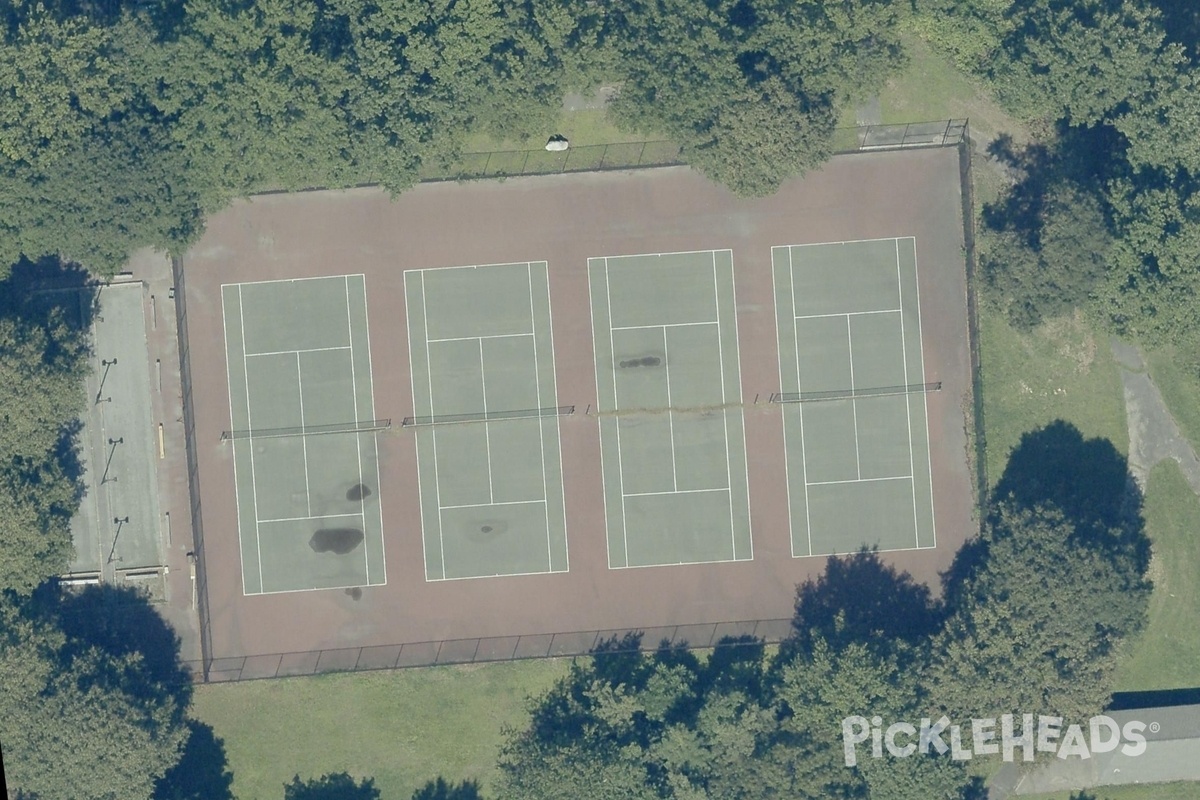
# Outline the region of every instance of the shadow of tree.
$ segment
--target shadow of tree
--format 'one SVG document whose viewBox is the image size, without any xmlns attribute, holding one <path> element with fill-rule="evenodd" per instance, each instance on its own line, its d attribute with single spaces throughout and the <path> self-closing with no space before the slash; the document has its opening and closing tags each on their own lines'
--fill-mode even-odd
<svg viewBox="0 0 1200 800">
<path fill-rule="evenodd" d="M 211 726 L 194 720 L 189 720 L 188 725 L 190 733 L 180 761 L 157 782 L 153 800 L 235 800 L 232 790 L 233 774 L 227 769 L 227 759 L 223 740 L 215 735 Z"/>
<path fill-rule="evenodd" d="M 448 783 L 441 776 L 427 784 L 412 795 L 412 800 L 482 800 L 483 796 L 478 783 L 470 780 L 465 780 L 458 784 Z"/>
<path fill-rule="evenodd" d="M 781 656 L 785 659 L 797 652 L 810 652 L 815 638 L 822 638 L 837 650 L 855 642 L 873 644 L 898 640 L 915 643 L 932 634 L 940 624 L 940 611 L 927 586 L 917 582 L 909 575 L 882 561 L 878 552 L 864 548 L 853 555 L 829 557 L 825 571 L 816 581 L 810 580 L 798 587 L 793 620 L 793 634 L 781 647 Z"/>
<path fill-rule="evenodd" d="M 1006 468 L 993 493 L 993 505 L 1006 502 L 1031 510 L 1039 506 L 1052 505 L 1058 508 L 1075 527 L 1075 535 L 1089 544 L 1132 556 L 1142 572 L 1149 566 L 1149 541 L 1144 532 L 1141 496 L 1125 457 L 1105 438 L 1086 439 L 1075 426 L 1062 420 L 1057 420 L 1044 427 L 1024 434 L 1010 455 Z"/>
</svg>

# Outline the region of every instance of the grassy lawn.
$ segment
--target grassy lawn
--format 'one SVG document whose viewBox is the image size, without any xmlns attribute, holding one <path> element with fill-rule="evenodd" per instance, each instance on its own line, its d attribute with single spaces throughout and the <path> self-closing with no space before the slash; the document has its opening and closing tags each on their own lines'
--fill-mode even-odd
<svg viewBox="0 0 1200 800">
<path fill-rule="evenodd" d="M 344 770 L 357 777 L 373 777 L 386 800 L 407 800 L 421 784 L 441 774 L 449 780 L 476 779 L 489 788 L 496 775 L 495 763 L 502 740 L 502 727 L 525 724 L 525 698 L 545 691 L 566 672 L 570 661 L 561 659 L 279 679 L 197 687 L 192 714 L 212 727 L 225 744 L 235 795 L 244 800 L 282 798 L 282 785 L 298 773 L 304 779 Z"/>
<path fill-rule="evenodd" d="M 1169 460 L 1156 465 L 1149 478 L 1144 511 L 1147 531 L 1153 542 L 1154 556 L 1150 572 L 1155 585 L 1150 605 L 1149 624 L 1118 673 L 1118 689 L 1124 691 L 1142 691 L 1200 686 L 1200 635 L 1196 623 L 1200 616 L 1200 587 L 1196 584 L 1200 569 L 1200 540 L 1195 536 L 1200 527 L 1200 500 L 1187 484 L 1176 462 Z M 1194 796 L 1200 795 L 1199 786 Z"/>
<path fill-rule="evenodd" d="M 994 485 L 1000 477 L 1012 449 L 1023 434 L 1060 418 L 1075 425 L 1086 438 L 1108 438 L 1121 453 L 1128 453 L 1128 435 L 1121 378 L 1105 337 L 1097 334 L 1083 317 L 1065 318 L 1052 321 L 1027 334 L 1013 329 L 1005 319 L 982 305 L 980 324 L 981 353 L 988 480 Z"/>
<path fill-rule="evenodd" d="M 1089 790 L 1089 796 L 1095 795 L 1096 800 L 1196 800 L 1200 795 L 1200 784 L 1189 782 L 1174 782 L 1176 783 L 1105 787 Z M 1068 800 L 1072 792 L 1056 792 L 1052 793 L 1021 796 L 1030 800 Z"/>
</svg>

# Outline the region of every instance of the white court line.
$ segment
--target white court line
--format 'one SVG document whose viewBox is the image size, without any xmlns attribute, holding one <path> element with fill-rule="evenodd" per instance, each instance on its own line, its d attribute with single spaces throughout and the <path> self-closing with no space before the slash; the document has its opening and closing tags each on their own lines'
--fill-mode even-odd
<svg viewBox="0 0 1200 800">
<path fill-rule="evenodd" d="M 410 354 L 410 384 L 415 415 L 418 410 L 417 392 L 415 382 L 415 352 L 417 345 L 417 338 L 412 324 L 413 310 L 409 306 L 408 279 L 408 273 L 404 272 L 402 277 L 405 297 L 406 320 L 407 336 Z M 414 445 L 417 464 L 418 478 L 417 483 L 421 525 L 421 538 L 423 563 L 426 582 L 429 580 L 428 557 L 426 538 L 425 514 L 427 507 L 425 499 L 425 491 L 424 482 L 421 478 L 422 472 L 420 454 L 421 448 L 420 441 L 422 437 L 419 432 L 414 437 Z M 378 476 L 378 457 L 376 463 L 376 471 Z M 378 443 L 376 438 L 376 452 L 378 455 Z"/>
<path fill-rule="evenodd" d="M 625 499 L 623 469 L 623 461 L 620 442 L 620 417 L 614 419 L 614 425 L 616 432 L 618 469 L 621 494 L 622 528 L 622 534 L 624 545 L 625 566 L 628 566 L 629 560 L 627 529 L 627 516 L 625 506 Z M 611 351 L 614 362 L 616 358 L 615 343 L 612 328 L 613 314 L 612 310 L 611 287 L 609 280 L 608 258 L 604 257 L 604 272 L 606 288 L 606 299 L 610 344 Z M 619 397 L 617 389 L 617 371 L 614 364 L 612 381 L 614 394 L 613 401 L 614 411 L 619 410 Z"/>
<path fill-rule="evenodd" d="M 562 512 L 565 565 L 565 570 L 569 572 L 569 538 L 567 534 L 567 528 L 565 498 L 565 482 L 561 443 L 561 426 L 559 418 L 554 418 L 556 440 L 559 457 L 559 467 L 561 499 L 560 506 Z M 545 272 L 550 351 L 551 355 L 551 377 L 554 407 L 558 406 L 556 365 L 554 357 L 553 324 L 552 305 L 549 288 L 548 262 L 536 262 L 541 264 Z M 589 305 L 590 303 L 590 279 L 589 281 Z M 548 525 L 548 505 L 547 507 L 547 527 Z"/>
<path fill-rule="evenodd" d="M 928 405 L 928 394 L 924 392 L 922 396 L 925 414 L 927 449 L 927 465 L 929 472 L 932 535 L 934 539 L 933 547 L 936 547 L 936 513 L 933 496 L 933 481 L 931 459 L 931 436 L 929 428 Z M 914 280 L 917 288 L 916 292 L 918 324 L 918 336 L 920 343 L 920 365 L 922 380 L 924 382 L 924 370 L 923 337 L 920 307 L 919 274 L 919 265 L 916 255 L 916 237 L 905 237 L 912 240 L 914 263 Z"/>
<path fill-rule="evenodd" d="M 223 332 L 225 336 L 227 372 L 227 386 L 229 401 L 231 430 L 236 430 L 238 426 L 233 418 L 232 384 L 229 348 L 228 325 L 225 302 L 224 287 L 222 287 L 222 312 Z M 235 505 L 237 513 L 239 542 L 239 558 L 241 555 L 241 550 L 243 534 L 241 527 L 242 518 L 240 506 L 241 494 L 237 474 L 237 440 L 234 440 L 232 445 L 233 449 L 233 467 L 235 482 Z M 243 590 L 243 596 L 247 595 L 245 583 L 245 571 L 243 560 L 241 574 Z M 239 315 L 241 297 L 239 289 Z M 248 397 L 249 387 L 246 386 L 246 393 Z M 256 527 L 257 525 L 257 511 L 256 513 Z"/>
<path fill-rule="evenodd" d="M 799 315 L 795 316 L 795 319 L 806 319 L 851 316 L 898 313 L 902 313 L 902 309 L 888 309 L 864 311 L 860 311 L 837 313 L 821 314 Z"/>
<path fill-rule="evenodd" d="M 485 368 L 481 337 L 478 342 L 481 373 L 481 384 L 484 420 L 485 443 L 489 488 L 489 501 L 494 499 L 492 464 L 490 444 L 489 422 L 486 420 L 488 411 L 487 406 Z"/>
<path fill-rule="evenodd" d="M 736 272 L 733 260 L 733 250 L 727 250 L 730 254 L 730 273 L 734 315 L 733 322 L 735 341 L 734 359 L 737 372 L 737 389 L 739 402 L 743 399 L 742 384 L 742 378 L 740 368 L 740 339 L 737 312 Z M 750 486 L 748 474 L 749 466 L 748 449 L 743 410 L 738 410 L 738 419 L 742 429 L 743 453 L 744 483 L 746 490 L 746 519 L 748 527 L 750 549 L 749 560 L 753 560 L 754 556 L 753 537 L 753 526 L 751 521 L 750 502 Z"/>
<path fill-rule="evenodd" d="M 536 572 L 515 572 L 493 573 L 482 575 L 468 575 L 430 579 L 426 579 L 426 583 L 468 581 L 481 580 L 487 580 L 499 578 L 510 578 L 536 576 L 555 574 L 549 572 L 541 571 Z"/>
<path fill-rule="evenodd" d="M 536 322 L 532 286 L 532 264 L 527 262 L 527 280 L 531 315 L 530 319 L 532 330 L 530 334 L 533 338 L 533 352 L 535 375 L 535 407 L 543 407 L 542 402 L 540 384 L 540 372 L 537 354 Z M 545 446 L 542 419 L 537 420 L 539 436 L 539 452 L 543 482 L 543 496 L 548 502 L 548 489 L 546 477 L 545 452 Z M 552 572 L 552 544 L 549 536 L 548 505 L 545 510 L 546 524 L 547 562 L 547 570 Z"/>
<path fill-rule="evenodd" d="M 257 500 L 257 491 L 253 445 L 250 450 L 251 479 L 254 498 L 255 528 L 255 537 L 256 551 L 258 555 L 258 569 L 260 582 L 259 587 L 261 592 L 265 586 L 262 573 L 261 540 L 259 529 L 259 514 Z M 239 315 L 242 335 L 243 367 L 246 384 L 247 430 L 252 433 L 253 428 L 250 405 L 250 387 L 248 377 L 248 358 L 246 358 L 245 344 L 244 311 L 242 288 L 238 285 L 239 305 Z"/>
<path fill-rule="evenodd" d="M 844 480 L 808 482 L 807 486 L 844 484 L 882 482 L 904 480 L 913 480 L 913 475 L 904 475 L 902 476 L 892 476 L 876 478 L 863 478 Z"/>
<path fill-rule="evenodd" d="M 609 569 L 646 569 L 670 567 L 732 563 L 744 563 L 745 559 L 733 559 L 724 559 L 697 561 L 680 561 L 645 564 L 629 564 L 625 567 L 611 568 Z"/>
<path fill-rule="evenodd" d="M 665 327 L 662 332 L 664 351 L 664 365 L 666 376 L 667 402 L 667 415 L 669 427 L 669 435 L 671 446 L 671 452 L 673 487 L 677 490 L 678 486 L 674 435 L 672 406 L 670 384 L 670 365 L 669 350 Z"/>
<path fill-rule="evenodd" d="M 693 255 L 717 252 L 733 252 L 728 248 L 724 248 L 719 250 L 704 250 L 682 251 L 658 252 L 620 255 L 600 257 L 595 258 L 602 258 L 606 263 L 610 260 L 616 261 L 623 259 L 627 259 L 681 255 Z"/>
<path fill-rule="evenodd" d="M 662 496 L 667 495 L 702 493 L 727 492 L 731 491 L 731 487 L 718 487 L 707 489 L 695 489 L 651 492 L 639 492 L 624 494 L 623 492 L 623 497 Z"/>
<path fill-rule="evenodd" d="M 912 443 L 911 406 L 909 393 L 905 392 L 906 408 L 906 420 L 908 432 L 908 446 L 910 453 L 910 474 L 915 475 L 914 457 Z M 900 325 L 902 349 L 902 360 L 904 375 L 904 383 L 909 383 L 910 379 L 907 364 L 907 350 L 905 338 L 904 313 L 900 314 Z M 919 526 L 915 496 L 915 479 L 912 485 L 912 494 L 914 529 L 914 535 L 919 546 Z M 901 271 L 897 239 L 896 246 L 896 260 L 897 286 L 901 304 L 903 295 Z"/>
<path fill-rule="evenodd" d="M 621 326 L 612 326 L 610 330 L 634 330 L 658 328 L 682 327 L 695 326 L 716 325 L 720 323 L 717 319 L 712 321 L 705 321 L 657 324 Z"/>
<path fill-rule="evenodd" d="M 800 422 L 802 465 L 805 484 L 804 490 L 805 495 L 806 532 L 809 548 L 809 555 L 813 553 L 811 538 L 811 517 L 809 505 L 808 484 L 808 475 L 806 455 L 806 438 L 804 430 L 803 404 L 798 404 L 797 412 Z M 790 247 L 788 253 L 788 271 L 790 286 L 789 297 L 792 303 L 792 310 L 794 315 L 796 305 L 795 301 L 794 270 Z M 796 360 L 797 390 L 801 390 L 801 383 L 799 333 L 797 325 L 793 336 L 796 352 Z"/>
<path fill-rule="evenodd" d="M 443 579 L 445 576 L 445 552 L 441 514 L 440 493 L 440 483 L 438 475 L 436 435 L 436 426 L 431 426 L 431 434 L 433 449 L 435 489 L 435 497 L 438 507 L 438 528 L 439 552 Z M 433 389 L 431 359 L 431 353 L 428 344 L 428 320 L 424 276 L 422 272 L 421 281 L 421 291 L 427 374 L 429 382 L 429 391 L 430 417 L 436 417 L 433 401 Z"/>
<path fill-rule="evenodd" d="M 383 534 L 383 523 L 381 477 L 379 473 L 378 440 L 378 433 L 372 435 L 373 446 L 375 453 L 375 477 L 377 490 L 376 497 L 376 504 L 378 512 L 380 544 L 383 561 L 381 565 L 383 585 L 387 583 L 386 568 L 386 551 L 385 538 Z M 370 342 L 368 305 L 365 284 L 365 275 L 362 275 L 363 308 L 364 316 L 364 331 L 368 362 L 368 383 L 369 387 L 368 398 L 371 410 L 370 419 L 377 419 L 375 411 L 374 394 L 373 369 Z M 424 548 L 423 536 L 421 544 Z M 407 316 L 407 303 L 405 308 Z"/>
<path fill-rule="evenodd" d="M 247 358 L 253 357 L 298 354 L 304 353 L 345 350 L 352 349 L 349 345 L 345 346 L 336 346 L 316 348 L 310 348 L 290 350 L 270 351 L 251 353 L 246 354 Z"/>
<path fill-rule="evenodd" d="M 512 338 L 534 336 L 534 332 L 525 332 L 521 333 L 503 334 L 463 337 L 447 337 L 428 339 L 429 344 L 435 343 L 461 341 L 471 341 L 487 339 L 495 339 Z"/>
<path fill-rule="evenodd" d="M 506 501 L 471 504 L 466 504 L 446 506 L 439 506 L 439 511 L 467 508 L 487 508 L 496 506 L 519 505 L 545 503 L 545 499 L 530 499 L 528 500 Z"/>
<path fill-rule="evenodd" d="M 777 356 L 777 363 L 780 391 L 784 392 L 781 318 L 783 309 L 779 308 L 779 291 L 777 281 L 773 246 L 772 251 L 772 286 L 775 309 Z M 785 470 L 785 481 L 787 489 L 788 507 L 789 540 L 791 548 L 791 554 L 793 558 L 797 557 L 795 552 L 794 523 L 792 516 L 792 497 L 793 487 L 790 477 L 789 459 L 787 449 L 787 414 L 785 410 L 781 410 L 781 418 L 785 456 L 784 464 Z M 789 310 L 790 324 L 795 328 L 794 306 Z"/>
<path fill-rule="evenodd" d="M 443 271 L 450 271 L 470 269 L 474 270 L 491 267 L 512 266 L 518 266 L 523 263 L 529 264 L 530 262 L 515 261 L 517 262 L 498 262 L 485 264 L 467 265 L 455 265 L 439 267 L 432 267 L 409 269 L 404 270 L 405 273 L 412 272 L 419 273 Z"/>
<path fill-rule="evenodd" d="M 856 462 L 856 469 L 861 479 L 860 447 L 859 443 L 857 425 L 857 407 L 856 400 L 852 394 L 851 398 L 855 440 Z M 850 374 L 850 388 L 852 393 L 855 388 L 853 359 L 852 336 L 850 318 L 848 314 L 846 318 L 848 341 L 848 355 Z"/>
<path fill-rule="evenodd" d="M 777 247 L 803 248 L 806 247 L 817 247 L 833 245 L 841 245 L 876 242 L 893 241 L 902 238 L 915 238 L 913 237 L 880 237 L 864 239 L 841 241 L 821 242 L 787 245 L 780 245 Z"/>
<path fill-rule="evenodd" d="M 730 489 L 730 499 L 729 506 L 731 529 L 731 549 L 735 560 L 737 555 L 737 537 L 732 505 L 732 471 L 730 463 L 730 451 L 728 439 L 728 409 L 723 407 L 727 404 L 725 386 L 725 365 L 720 320 L 720 303 L 715 256 L 715 251 L 711 256 L 715 308 L 717 316 L 718 355 L 719 367 L 719 378 L 721 389 L 722 416 L 724 435 L 723 441 L 727 473 L 727 485 Z"/>
<path fill-rule="evenodd" d="M 595 301 L 592 289 L 592 259 L 588 258 L 588 281 L 589 309 L 592 325 L 593 362 L 596 379 L 597 393 L 596 399 L 598 411 L 600 407 L 599 387 L 601 378 L 600 374 L 598 353 L 596 345 L 597 335 L 597 326 Z M 597 417 L 598 432 L 601 438 L 601 445 L 600 449 L 602 486 L 606 539 L 606 551 L 608 551 L 608 567 L 612 569 L 611 551 L 608 546 L 608 533 L 610 529 L 610 522 L 608 516 L 608 501 L 609 495 L 606 480 L 605 459 L 602 433 L 600 432 L 601 424 Z M 560 446 L 560 460 L 561 458 L 561 444 Z M 611 319 L 609 321 L 611 329 Z"/>
<path fill-rule="evenodd" d="M 307 461 L 307 436 L 301 436 L 303 462 L 304 462 L 306 506 L 308 510 L 308 513 L 311 517 L 311 492 Z M 296 357 L 298 392 L 299 399 L 300 421 L 301 428 L 303 429 L 305 425 L 303 403 L 303 395 L 300 356 L 297 352 Z"/>
<path fill-rule="evenodd" d="M 321 515 L 283 518 L 267 519 L 258 521 L 263 524 L 270 523 L 316 520 L 334 519 L 363 516 L 360 512 L 354 512 L 350 513 Z"/>
<path fill-rule="evenodd" d="M 275 283 L 290 283 L 312 281 L 333 280 L 346 277 L 345 275 L 340 276 L 336 275 L 332 276 L 317 276 L 290 278 L 273 279 L 258 281 L 247 281 L 235 283 L 221 284 L 222 290 L 227 286 L 238 287 L 240 297 L 240 288 L 244 286 L 250 286 L 263 285 Z M 360 277 L 365 277 L 363 273 L 350 273 L 349 276 Z"/>
<path fill-rule="evenodd" d="M 352 317 L 349 293 L 349 280 L 346 276 L 344 287 L 347 315 L 348 335 L 350 343 L 350 358 L 352 377 L 353 410 L 356 429 L 359 421 L 356 369 L 354 361 Z M 369 585 L 370 582 L 369 567 L 369 547 L 365 540 L 366 531 L 365 518 L 365 497 L 360 491 L 360 512 L 363 518 L 364 540 L 364 578 Z M 358 482 L 361 486 L 363 480 L 361 438 L 360 434 L 355 433 L 358 474 Z M 364 304 L 365 302 L 365 279 L 364 281 Z"/>
</svg>

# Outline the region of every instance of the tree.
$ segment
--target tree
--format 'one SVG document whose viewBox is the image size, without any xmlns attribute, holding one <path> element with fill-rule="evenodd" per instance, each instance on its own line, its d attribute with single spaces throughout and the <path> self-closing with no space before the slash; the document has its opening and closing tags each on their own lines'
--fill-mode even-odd
<svg viewBox="0 0 1200 800">
<path fill-rule="evenodd" d="M 134 653 L 116 657 L 96 647 L 74 647 L 59 629 L 7 600 L 0 600 L 0 739 L 4 744 L 5 765 L 10 789 L 46 800 L 131 800 L 151 797 L 156 783 L 178 760 L 187 734 L 182 708 L 165 697 L 149 697 L 138 690 L 145 680 L 142 660 Z"/>
<path fill-rule="evenodd" d="M 691 163 L 711 178 L 744 195 L 770 194 L 785 180 L 803 173 L 828 157 L 837 108 L 849 98 L 878 86 L 903 59 L 895 37 L 900 5 L 862 0 L 833 5 L 812 0 L 797 3 L 778 0 L 724 0 L 699 6 L 682 0 L 666 0 L 657 3 L 606 7 L 597 39 L 622 86 L 611 110 L 618 121 L 632 130 L 662 130 L 682 145 Z"/>
<path fill-rule="evenodd" d="M 1014 327 L 1028 330 L 1049 319 L 1070 313 L 1076 309 L 1089 307 L 1094 293 L 1103 282 L 1112 241 L 1100 203 L 1096 196 L 1066 182 L 1053 187 L 1042 201 L 1031 230 L 1019 231 L 1011 228 L 987 232 L 981 237 L 980 264 L 989 295 L 1005 311 Z"/>
<path fill-rule="evenodd" d="M 1055 507 L 1019 508 L 1012 502 L 999 505 L 982 535 L 986 555 L 960 587 L 951 590 L 956 604 L 943 632 L 937 637 L 928 682 L 935 702 L 954 719 L 990 718 L 1009 713 L 1055 714 L 1078 723 L 1103 710 L 1111 691 L 1121 645 L 1143 627 L 1150 588 L 1142 576 L 1142 567 L 1132 554 L 1116 554 L 1097 546 Z"/>
<path fill-rule="evenodd" d="M 380 792 L 374 785 L 373 779 L 365 778 L 358 782 L 346 772 L 328 774 L 302 782 L 297 774 L 290 783 L 284 785 L 284 800 L 379 800 Z"/>
<path fill-rule="evenodd" d="M 80 274 L 51 265 L 25 264 L 0 285 L 0 589 L 27 594 L 48 577 L 66 571 L 72 548 L 69 523 L 78 505 L 80 491 L 78 467 L 73 455 L 78 416 L 84 404 L 83 385 L 89 342 L 90 312 L 85 295 L 70 291 L 34 296 L 29 281 L 39 275 L 70 283 L 80 280 Z"/>
</svg>

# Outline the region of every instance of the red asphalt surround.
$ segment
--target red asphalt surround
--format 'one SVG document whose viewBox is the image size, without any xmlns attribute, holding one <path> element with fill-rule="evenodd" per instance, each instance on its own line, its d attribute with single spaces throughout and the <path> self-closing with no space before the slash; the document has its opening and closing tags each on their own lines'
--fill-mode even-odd
<svg viewBox="0 0 1200 800">
<path fill-rule="evenodd" d="M 959 156 L 955 147 L 840 156 L 769 198 L 741 200 L 686 167 L 422 185 L 394 199 L 377 189 L 268 195 L 241 200 L 209 220 L 206 235 L 183 257 L 186 291 L 213 658 L 463 639 L 598 630 L 616 631 L 791 617 L 796 585 L 823 572 L 825 557 L 791 558 L 781 412 L 765 401 L 779 387 L 771 246 L 916 236 L 926 380 L 943 382 L 943 391 L 927 394 L 935 502 L 937 548 L 883 554 L 884 560 L 934 586 L 965 538 L 977 531 L 966 428 L 971 392 Z M 412 411 L 403 280 L 405 269 L 529 261 L 548 261 L 559 402 L 579 409 L 561 422 L 570 572 L 554 574 L 429 582 L 424 579 L 414 436 L 398 422 Z M 218 440 L 230 422 L 220 286 L 225 283 L 365 273 L 376 415 L 393 419 L 395 428 L 379 436 L 387 584 L 354 592 L 335 590 L 243 596 L 231 448 Z M 587 271 L 588 257 L 712 249 L 733 250 L 754 554 L 753 561 L 609 570 L 607 560 L 598 421 L 583 412 L 596 398 Z"/>
</svg>

